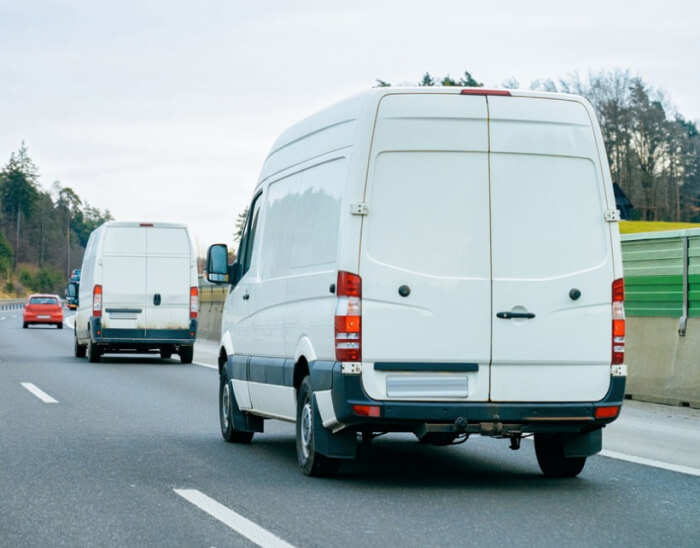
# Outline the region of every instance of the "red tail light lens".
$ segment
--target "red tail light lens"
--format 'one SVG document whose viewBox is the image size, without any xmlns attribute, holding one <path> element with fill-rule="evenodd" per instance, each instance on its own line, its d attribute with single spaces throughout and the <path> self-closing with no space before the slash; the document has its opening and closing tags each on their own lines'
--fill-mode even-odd
<svg viewBox="0 0 700 548">
<path fill-rule="evenodd" d="M 358 275 L 340 271 L 337 278 L 337 296 L 334 325 L 335 331 L 335 340 L 336 360 L 342 362 L 361 362 L 361 279 Z"/>
<path fill-rule="evenodd" d="M 379 406 L 361 405 L 353 405 L 352 407 L 354 414 L 360 416 L 377 417 L 381 417 L 381 409 Z"/>
<path fill-rule="evenodd" d="M 612 365 L 619 365 L 624 363 L 625 326 L 624 297 L 624 279 L 616 279 L 612 285 Z"/>
<path fill-rule="evenodd" d="M 198 287 L 194 286 L 190 288 L 190 318 L 195 320 L 198 316 L 199 303 L 198 292 Z"/>
<path fill-rule="evenodd" d="M 95 317 L 101 317 L 102 313 L 102 295 L 103 291 L 101 285 L 95 285 L 93 289 L 93 298 L 92 315 Z"/>
<path fill-rule="evenodd" d="M 619 412 L 620 406 L 605 406 L 603 407 L 597 407 L 595 410 L 595 418 L 613 418 L 617 416 Z"/>
</svg>

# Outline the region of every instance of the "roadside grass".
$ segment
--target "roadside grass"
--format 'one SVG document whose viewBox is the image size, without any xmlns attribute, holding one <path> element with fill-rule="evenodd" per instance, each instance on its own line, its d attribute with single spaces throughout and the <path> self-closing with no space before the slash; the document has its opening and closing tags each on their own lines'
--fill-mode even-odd
<svg viewBox="0 0 700 548">
<path fill-rule="evenodd" d="M 620 221 L 620 234 L 626 234 L 661 231 L 667 231 L 685 229 L 700 228 L 700 223 L 667 222 L 634 221 Z"/>
</svg>

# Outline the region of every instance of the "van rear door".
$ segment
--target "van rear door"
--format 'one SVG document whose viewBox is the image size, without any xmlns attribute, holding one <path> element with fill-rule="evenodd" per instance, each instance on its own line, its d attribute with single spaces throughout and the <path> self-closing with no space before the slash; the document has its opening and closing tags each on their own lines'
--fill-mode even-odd
<svg viewBox="0 0 700 548">
<path fill-rule="evenodd" d="M 603 218 L 608 207 L 602 168 L 590 117 L 582 104 L 575 101 L 518 97 L 489 97 L 492 258 L 493 292 L 491 401 L 592 401 L 604 398 L 610 383 L 613 261 L 610 225 Z"/>
<path fill-rule="evenodd" d="M 363 221 L 359 273 L 363 280 L 362 318 L 363 385 L 369 396 L 376 399 L 451 399 L 486 400 L 488 396 L 491 337 L 491 291 L 488 168 L 488 135 L 486 101 L 485 97 L 450 94 L 399 94 L 385 96 L 379 103 L 365 194 L 370 213 Z"/>
<path fill-rule="evenodd" d="M 187 231 L 182 227 L 145 227 L 147 246 L 147 264 L 145 280 L 146 309 L 146 338 L 161 338 L 173 335 L 172 330 L 189 330 L 190 317 L 189 313 L 191 261 L 191 247 Z M 183 338 L 189 336 L 183 332 Z"/>
<path fill-rule="evenodd" d="M 144 336 L 146 310 L 144 281 L 146 277 L 146 235 L 144 230 L 136 226 L 111 226 L 106 228 L 101 259 L 102 263 L 103 309 L 102 325 L 104 329 L 116 329 L 129 330 L 131 336 L 139 338 Z"/>
</svg>

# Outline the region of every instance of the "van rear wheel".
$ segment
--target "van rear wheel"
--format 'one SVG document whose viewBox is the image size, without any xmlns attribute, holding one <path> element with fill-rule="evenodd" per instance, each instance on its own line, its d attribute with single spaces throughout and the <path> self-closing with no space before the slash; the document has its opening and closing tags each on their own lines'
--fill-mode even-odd
<svg viewBox="0 0 700 548">
<path fill-rule="evenodd" d="M 93 340 L 89 339 L 87 347 L 87 355 L 89 362 L 94 363 L 99 363 L 101 356 L 101 352 L 98 346 L 91 341 Z"/>
<path fill-rule="evenodd" d="M 298 462 L 304 474 L 310 476 L 331 476 L 337 473 L 341 463 L 340 459 L 328 457 L 316 452 L 314 440 L 315 436 L 315 417 L 318 413 L 313 400 L 313 394 L 309 375 L 303 379 L 298 392 L 296 430 L 296 445 Z"/>
<path fill-rule="evenodd" d="M 181 346 L 179 352 L 181 363 L 188 364 L 192 363 L 193 359 L 193 345 L 188 345 L 186 346 Z"/>
<path fill-rule="evenodd" d="M 574 457 L 568 458 L 564 456 L 563 442 L 563 438 L 561 434 L 552 435 L 550 434 L 535 434 L 535 450 L 538 463 L 544 475 L 550 477 L 576 477 L 583 469 L 586 461 L 586 457 Z"/>
</svg>

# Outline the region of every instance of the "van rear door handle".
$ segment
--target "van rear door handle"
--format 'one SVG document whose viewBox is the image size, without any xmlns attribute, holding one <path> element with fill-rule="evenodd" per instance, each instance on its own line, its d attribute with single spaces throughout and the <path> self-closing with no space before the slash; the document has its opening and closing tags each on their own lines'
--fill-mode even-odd
<svg viewBox="0 0 700 548">
<path fill-rule="evenodd" d="M 501 319 L 512 319 L 516 318 L 531 319 L 535 318 L 535 314 L 527 312 L 528 313 L 518 312 L 499 312 L 495 315 Z"/>
<path fill-rule="evenodd" d="M 243 300 L 249 300 L 250 296 L 249 293 L 246 293 L 242 296 Z"/>
</svg>

